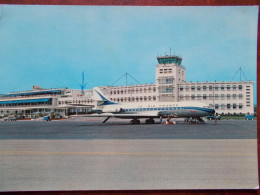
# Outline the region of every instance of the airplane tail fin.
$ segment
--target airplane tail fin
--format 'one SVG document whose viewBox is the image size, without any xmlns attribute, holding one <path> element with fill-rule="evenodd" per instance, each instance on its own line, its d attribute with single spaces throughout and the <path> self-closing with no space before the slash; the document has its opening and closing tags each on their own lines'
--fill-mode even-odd
<svg viewBox="0 0 260 195">
<path fill-rule="evenodd" d="M 118 104 L 118 103 L 111 101 L 107 98 L 105 96 L 101 90 L 99 89 L 101 88 L 95 87 L 93 89 L 94 100 L 95 100 L 97 101 L 99 105 L 105 105 Z"/>
</svg>

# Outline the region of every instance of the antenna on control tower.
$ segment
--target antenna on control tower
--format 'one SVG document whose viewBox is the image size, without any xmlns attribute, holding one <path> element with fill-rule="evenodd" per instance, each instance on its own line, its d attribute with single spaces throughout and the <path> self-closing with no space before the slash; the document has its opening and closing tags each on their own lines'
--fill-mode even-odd
<svg viewBox="0 0 260 195">
<path fill-rule="evenodd" d="M 247 79 L 243 71 L 242 72 L 242 68 L 240 67 L 232 78 L 231 80 L 233 80 L 237 74 L 238 73 L 240 73 L 240 82 L 241 80 L 241 72 L 246 80 L 247 82 Z"/>
</svg>

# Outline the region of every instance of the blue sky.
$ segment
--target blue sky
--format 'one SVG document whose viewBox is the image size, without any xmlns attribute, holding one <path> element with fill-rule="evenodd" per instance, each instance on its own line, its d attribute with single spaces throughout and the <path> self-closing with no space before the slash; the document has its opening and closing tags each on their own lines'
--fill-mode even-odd
<svg viewBox="0 0 260 195">
<path fill-rule="evenodd" d="M 156 56 L 168 54 L 171 46 L 172 53 L 179 54 L 183 59 L 183 64 L 186 68 L 186 81 L 230 81 L 240 66 L 249 80 L 256 81 L 257 37 L 257 28 L 258 6 L 220 7 L 160 7 L 80 6 L 43 6 L 21 5 L 1 5 L 0 10 L 0 56 L 0 94 L 7 93 L 11 91 L 29 90 L 34 85 L 39 85 L 45 88 L 67 87 L 78 89 L 81 82 L 81 72 L 85 71 L 85 78 L 88 83 L 86 88 L 97 86 L 110 85 L 127 71 L 141 83 L 155 83 L 155 67 L 157 63 Z M 125 84 L 124 79 L 116 84 L 121 85 Z M 135 84 L 134 80 L 129 80 L 129 83 Z M 239 80 L 239 75 L 233 80 Z"/>
</svg>

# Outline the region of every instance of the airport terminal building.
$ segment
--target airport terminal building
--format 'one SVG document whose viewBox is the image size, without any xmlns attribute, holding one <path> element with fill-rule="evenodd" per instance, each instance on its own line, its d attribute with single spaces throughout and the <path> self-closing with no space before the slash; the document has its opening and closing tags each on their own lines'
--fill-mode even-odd
<svg viewBox="0 0 260 195">
<path fill-rule="evenodd" d="M 147 102 L 151 101 L 168 102 L 175 101 L 179 102 L 186 101 L 199 101 L 208 104 L 220 114 L 237 114 L 254 113 L 254 93 L 253 89 L 254 85 L 254 81 L 243 81 L 237 82 L 231 81 L 227 82 L 223 81 L 219 82 L 216 81 L 212 82 L 186 82 L 185 71 L 185 67 L 181 65 L 182 58 L 175 56 L 157 56 L 158 63 L 156 66 L 156 84 L 146 84 L 129 86 L 109 87 L 101 87 L 108 90 L 107 95 L 112 101 L 119 102 Z"/>
<path fill-rule="evenodd" d="M 156 84 L 145 84 L 121 86 L 104 86 L 100 87 L 104 93 L 110 100 L 121 103 L 146 102 L 172 102 L 193 101 L 197 101 L 209 104 L 213 108 L 220 114 L 237 114 L 254 113 L 254 93 L 253 89 L 254 85 L 254 81 L 243 81 L 237 82 L 231 81 L 227 82 L 223 81 L 219 82 L 186 82 L 185 67 L 181 64 L 183 59 L 175 55 L 166 56 L 157 56 L 158 63 L 156 66 Z M 0 96 L 0 115 L 16 114 L 21 113 L 29 116 L 41 113 L 45 114 L 53 112 L 65 115 L 85 113 L 96 104 L 93 97 L 93 89 L 85 90 L 82 94 L 81 90 L 64 88 L 52 89 L 44 89 L 38 86 L 34 86 L 32 90 L 20 92 L 15 92 Z"/>
</svg>

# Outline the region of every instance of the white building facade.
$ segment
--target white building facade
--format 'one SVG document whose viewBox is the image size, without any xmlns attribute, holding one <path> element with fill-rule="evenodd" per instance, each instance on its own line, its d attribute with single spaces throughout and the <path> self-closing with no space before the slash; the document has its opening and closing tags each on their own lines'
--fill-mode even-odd
<svg viewBox="0 0 260 195">
<path fill-rule="evenodd" d="M 105 93 L 112 101 L 119 102 L 150 102 L 154 101 L 165 102 L 171 101 L 175 102 L 190 101 L 199 101 L 208 104 L 220 114 L 245 114 L 247 113 L 254 114 L 254 81 L 243 81 L 237 82 L 233 81 L 227 82 L 223 81 L 219 82 L 186 82 L 186 68 L 181 64 L 182 58 L 175 56 L 157 56 L 158 63 L 156 66 L 156 84 L 148 84 L 112 87 L 108 86 L 102 87 Z"/>
</svg>

